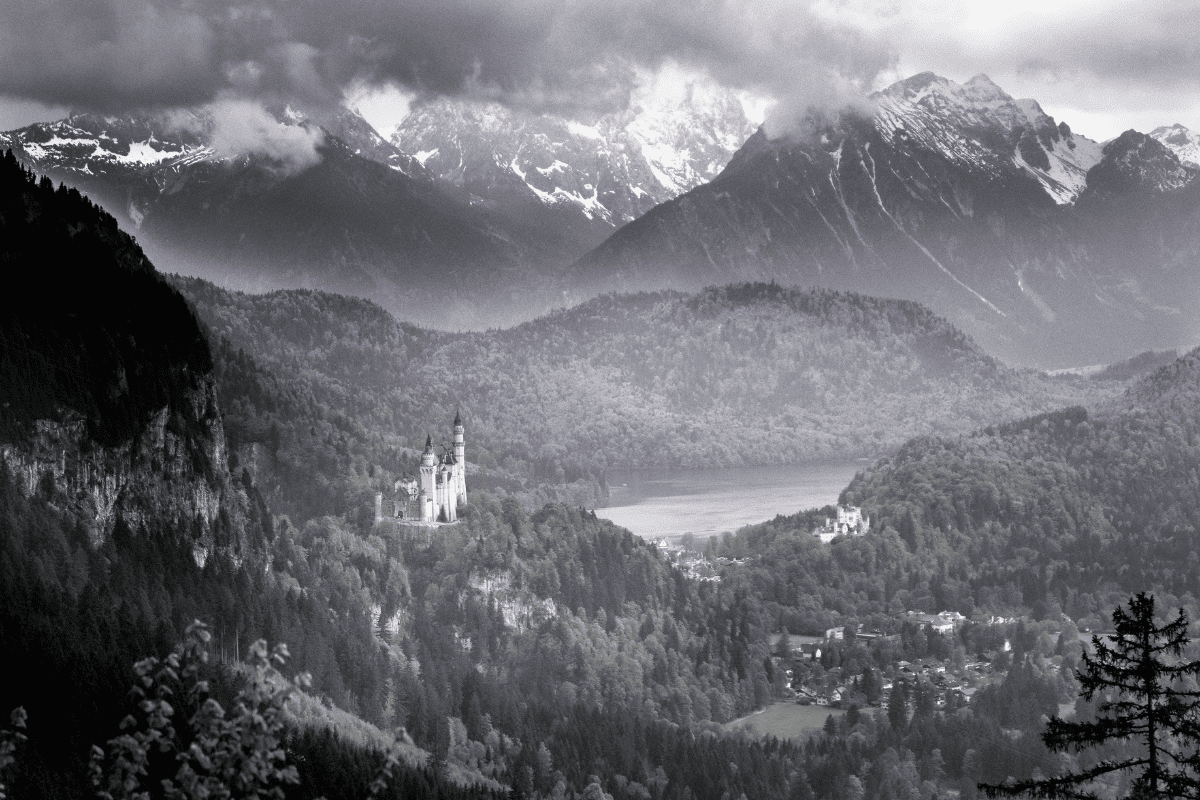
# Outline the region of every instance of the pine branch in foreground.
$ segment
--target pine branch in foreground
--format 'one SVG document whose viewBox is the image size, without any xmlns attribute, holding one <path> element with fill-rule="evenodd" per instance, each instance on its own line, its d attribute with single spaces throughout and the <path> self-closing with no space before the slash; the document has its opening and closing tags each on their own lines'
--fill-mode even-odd
<svg viewBox="0 0 1200 800">
<path fill-rule="evenodd" d="M 1085 654 L 1078 676 L 1084 700 L 1100 697 L 1096 720 L 1074 722 L 1052 717 L 1042 737 L 1051 752 L 1080 752 L 1112 742 L 1132 741 L 1141 743 L 1140 753 L 1123 759 L 1105 760 L 1080 771 L 1047 779 L 1006 782 L 1000 785 L 979 784 L 979 788 L 990 798 L 1025 795 L 1037 798 L 1085 799 L 1098 797 L 1087 785 L 1112 773 L 1134 772 L 1129 798 L 1163 798 L 1200 797 L 1200 724 L 1195 720 L 1200 709 L 1200 692 L 1185 688 L 1183 679 L 1200 674 L 1200 662 L 1182 659 L 1189 644 L 1187 617 L 1181 608 L 1176 618 L 1160 626 L 1154 622 L 1154 598 L 1143 592 L 1130 599 L 1128 609 L 1118 606 L 1112 614 L 1116 633 L 1109 643 L 1097 635 L 1092 638 L 1094 654 Z"/>
</svg>

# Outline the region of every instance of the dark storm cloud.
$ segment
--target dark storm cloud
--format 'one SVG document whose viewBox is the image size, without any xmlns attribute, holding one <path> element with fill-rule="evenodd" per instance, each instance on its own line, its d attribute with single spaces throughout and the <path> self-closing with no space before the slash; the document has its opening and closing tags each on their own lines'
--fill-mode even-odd
<svg viewBox="0 0 1200 800">
<path fill-rule="evenodd" d="M 148 101 L 164 105 L 189 103 L 210 95 L 217 80 L 212 59 L 213 31 L 206 21 L 176 5 L 157 5 L 137 0 L 112 0 L 104 3 L 85 0 L 10 0 L 0 5 L 0 93 L 44 102 L 102 107 Z"/>
<path fill-rule="evenodd" d="M 824 102 L 870 80 L 891 58 L 884 43 L 836 20 L 816 1 L 692 0 L 307 0 L 234 4 L 212 0 L 8 0 L 0 5 L 0 94 L 105 110 L 134 106 L 174 106 L 205 102 L 230 89 L 244 96 L 289 96 L 315 102 L 336 100 L 351 81 L 398 82 L 420 93 L 467 93 L 527 107 L 562 110 L 608 110 L 626 103 L 636 70 L 672 61 L 702 69 L 726 84 Z"/>
</svg>

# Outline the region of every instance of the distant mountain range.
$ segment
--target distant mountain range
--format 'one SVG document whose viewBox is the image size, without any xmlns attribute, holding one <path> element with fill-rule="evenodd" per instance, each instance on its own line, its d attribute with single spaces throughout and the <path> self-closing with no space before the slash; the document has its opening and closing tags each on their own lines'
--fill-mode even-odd
<svg viewBox="0 0 1200 800">
<path fill-rule="evenodd" d="M 445 100 L 417 108 L 394 138 L 407 152 L 384 140 L 359 114 L 347 110 L 320 126 L 290 106 L 273 110 L 277 121 L 306 130 L 317 141 L 318 163 L 300 171 L 267 156 L 222 153 L 214 145 L 214 120 L 199 112 L 185 119 L 153 115 L 123 119 L 82 114 L 0 135 L 0 147 L 11 148 L 23 162 L 84 190 L 119 216 L 164 269 L 205 276 L 234 288 L 256 291 L 306 286 L 371 298 L 405 319 L 443 328 L 484 327 L 528 318 L 566 301 L 553 276 L 621 226 L 655 205 L 715 176 L 754 128 L 734 94 L 696 90 L 672 101 L 639 106 L 585 124 L 557 117 L 517 114 L 497 106 Z"/>
<path fill-rule="evenodd" d="M 456 297 L 472 290 L 485 297 L 504 284 L 529 284 L 519 274 L 525 264 L 564 257 L 556 248 L 542 257 L 539 242 L 516 235 L 456 198 L 415 160 L 392 147 L 358 116 L 347 112 L 322 130 L 289 108 L 279 118 L 308 131 L 316 143 L 317 164 L 301 171 L 266 156 L 218 153 L 211 145 L 211 120 L 198 118 L 181 125 L 156 117 L 119 119 L 82 115 L 9 133 L 0 142 L 36 168 L 75 185 L 115 212 L 136 232 L 153 259 L 167 270 L 204 275 L 236 288 L 261 291 L 284 286 L 316 287 L 373 297 L 402 315 L 452 327 L 479 322 L 474 316 L 453 317 Z"/>
<path fill-rule="evenodd" d="M 349 110 L 320 127 L 291 108 L 275 110 L 278 119 L 307 131 L 318 141 L 319 164 L 297 172 L 265 156 L 228 156 L 213 148 L 211 120 L 112 119 L 81 115 L 0 135 L 24 162 L 84 189 L 136 228 L 143 245 L 160 266 L 251 291 L 305 286 L 371 298 L 403 319 L 438 328 L 476 328 L 513 323 L 609 291 L 684 289 L 748 280 L 833 288 L 921 301 L 972 335 L 987 351 L 1017 364 L 1051 367 L 1106 362 L 1143 350 L 1192 344 L 1198 338 L 1189 309 L 1200 288 L 1194 264 L 1200 246 L 1197 136 L 1178 124 L 1097 144 L 1047 115 L 1034 100 L 1015 100 L 983 75 L 961 84 L 924 72 L 871 96 L 874 112 L 811 123 L 805 131 L 773 139 L 753 127 L 735 95 L 696 87 L 669 101 L 634 104 L 624 112 L 586 120 L 518 113 L 495 105 L 443 98 L 416 106 L 389 142 Z"/>
</svg>

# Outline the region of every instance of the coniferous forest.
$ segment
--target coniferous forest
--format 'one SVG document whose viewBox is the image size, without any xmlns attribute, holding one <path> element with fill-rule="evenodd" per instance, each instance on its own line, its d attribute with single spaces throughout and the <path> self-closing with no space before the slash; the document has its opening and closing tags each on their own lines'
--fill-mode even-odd
<svg viewBox="0 0 1200 800">
<path fill-rule="evenodd" d="M 441 334 L 398 322 L 368 302 L 302 290 L 254 297 L 159 274 L 113 218 L 74 191 L 27 172 L 9 153 L 0 164 L 0 261 L 12 290 L 0 300 L 0 651 L 6 656 L 0 708 L 25 711 L 0 733 L 0 781 L 11 798 L 133 797 L 179 778 L 182 763 L 227 790 L 219 765 L 255 763 L 272 796 L 691 800 L 976 797 L 977 787 L 1050 775 L 1072 766 L 1040 737 L 1048 717 L 1095 715 L 1104 700 L 1079 691 L 1095 647 L 1083 629 L 1105 630 L 1114 608 L 1141 591 L 1196 618 L 1198 353 L 1161 365 L 1150 356 L 1089 378 L 1014 371 L 987 356 L 961 332 L 917 304 L 758 283 L 685 293 L 608 296 L 504 332 Z M 611 467 L 724 465 L 804 460 L 837 451 L 883 457 L 858 475 L 840 498 L 871 515 L 870 534 L 822 542 L 811 534 L 834 509 L 799 511 L 711 541 L 705 550 L 720 580 L 695 580 L 659 548 L 595 515 Z M 374 495 L 414 468 L 425 433 L 444 430 L 457 404 L 471 425 L 470 490 L 458 524 L 431 531 L 374 516 Z M 802 738 L 761 737 L 729 724 L 770 706 L 797 703 L 799 685 L 846 692 L 819 729 Z M 945 630 L 920 616 L 958 611 L 965 621 Z M 980 680 L 947 690 L 946 664 Z M 236 726 L 276 702 L 264 730 Z M 244 746 L 213 761 L 175 755 Z M 820 647 L 791 647 L 787 636 L 820 636 Z"/>
</svg>

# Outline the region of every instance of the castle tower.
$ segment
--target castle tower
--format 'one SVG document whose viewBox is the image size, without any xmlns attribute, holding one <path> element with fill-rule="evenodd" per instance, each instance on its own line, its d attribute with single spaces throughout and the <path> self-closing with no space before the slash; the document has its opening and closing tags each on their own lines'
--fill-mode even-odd
<svg viewBox="0 0 1200 800">
<path fill-rule="evenodd" d="M 465 503 L 466 495 L 465 472 L 465 444 L 464 427 L 462 423 L 460 414 L 457 410 L 453 425 L 454 482 L 453 491 L 459 503 Z"/>
<path fill-rule="evenodd" d="M 452 522 L 456 521 L 456 497 L 454 490 L 453 468 L 450 462 L 452 457 L 447 455 L 446 459 L 441 462 L 438 467 L 437 479 L 439 514 L 438 521 Z"/>
<path fill-rule="evenodd" d="M 431 435 L 429 435 L 421 459 L 420 470 L 420 491 L 419 496 L 422 521 L 435 521 L 439 510 L 437 506 L 438 502 L 436 482 L 437 461 Z"/>
</svg>

